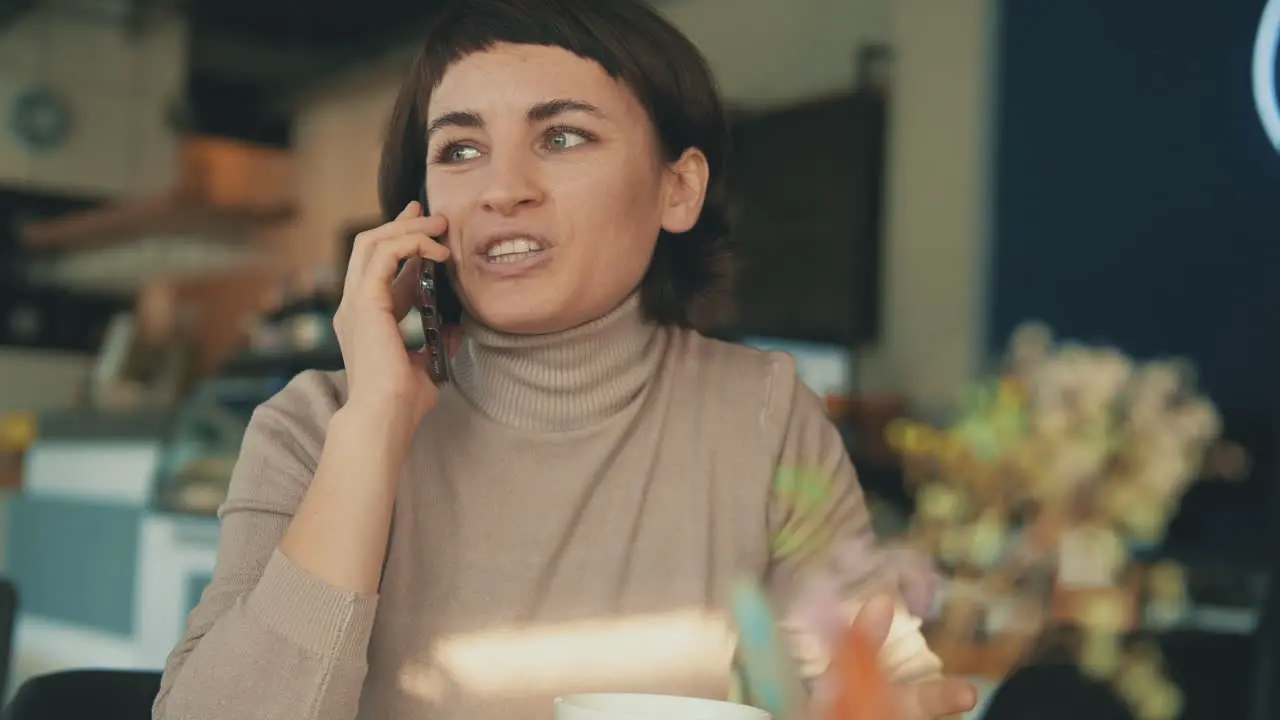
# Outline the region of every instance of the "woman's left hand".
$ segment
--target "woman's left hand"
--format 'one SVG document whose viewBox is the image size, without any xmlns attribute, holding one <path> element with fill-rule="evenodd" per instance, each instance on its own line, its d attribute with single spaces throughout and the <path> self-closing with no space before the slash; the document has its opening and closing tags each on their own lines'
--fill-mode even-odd
<svg viewBox="0 0 1280 720">
<path fill-rule="evenodd" d="M 946 676 L 916 682 L 895 684 L 892 691 L 898 711 L 895 720 L 936 720 L 965 713 L 973 709 L 976 704 L 976 690 L 972 684 L 962 679 Z M 883 597 L 868 601 L 855 617 L 853 624 L 854 630 L 862 633 L 878 647 L 882 646 L 888 636 L 894 615 L 894 605 L 891 599 Z"/>
</svg>

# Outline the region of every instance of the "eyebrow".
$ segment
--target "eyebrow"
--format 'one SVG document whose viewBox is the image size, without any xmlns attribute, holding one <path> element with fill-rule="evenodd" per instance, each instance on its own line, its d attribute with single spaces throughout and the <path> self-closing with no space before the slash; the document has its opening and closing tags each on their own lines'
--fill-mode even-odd
<svg viewBox="0 0 1280 720">
<path fill-rule="evenodd" d="M 542 122 L 562 114 L 577 112 L 583 113 L 603 118 L 603 113 L 594 105 L 581 101 L 570 99 L 556 99 L 534 105 L 528 110 L 527 117 L 529 122 Z"/>
<path fill-rule="evenodd" d="M 575 112 L 584 113 L 603 119 L 604 115 L 596 106 L 586 102 L 572 99 L 555 99 L 534 104 L 526 113 L 528 123 L 543 122 L 563 114 Z M 427 138 L 447 127 L 479 128 L 484 126 L 483 118 L 478 112 L 466 110 L 445 113 L 431 121 L 427 129 Z"/>
</svg>

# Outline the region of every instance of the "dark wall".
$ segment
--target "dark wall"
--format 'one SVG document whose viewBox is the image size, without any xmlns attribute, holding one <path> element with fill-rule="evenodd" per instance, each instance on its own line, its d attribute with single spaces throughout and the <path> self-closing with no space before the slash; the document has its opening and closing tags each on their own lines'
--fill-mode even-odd
<svg viewBox="0 0 1280 720">
<path fill-rule="evenodd" d="M 757 115 L 743 115 L 734 120 L 734 165 L 731 173 L 736 211 L 730 236 L 735 266 L 734 299 L 736 318 L 718 331 L 722 335 L 782 338 L 856 347 L 876 339 L 880 317 L 880 285 L 879 281 L 886 98 L 883 92 L 867 86 L 849 93 Z"/>
<path fill-rule="evenodd" d="M 989 346 L 999 350 L 1013 327 L 1024 318 L 1044 318 L 1065 336 L 1112 342 L 1137 355 L 1187 354 L 1200 366 L 1202 382 L 1224 409 L 1271 413 L 1280 408 L 1280 155 L 1269 144 L 1255 113 L 1250 74 L 1252 47 L 1264 0 L 1005 0 L 999 47 L 1001 58 L 997 137 L 994 271 Z"/>
<path fill-rule="evenodd" d="M 25 222 L 59 216 L 88 209 L 99 203 L 98 199 L 22 191 L 0 188 L 0 348 L 14 346 L 96 353 L 107 324 L 114 314 L 131 306 L 131 298 L 65 291 L 61 289 L 32 287 L 27 276 L 27 266 L 31 253 L 21 244 L 21 227 Z"/>
</svg>

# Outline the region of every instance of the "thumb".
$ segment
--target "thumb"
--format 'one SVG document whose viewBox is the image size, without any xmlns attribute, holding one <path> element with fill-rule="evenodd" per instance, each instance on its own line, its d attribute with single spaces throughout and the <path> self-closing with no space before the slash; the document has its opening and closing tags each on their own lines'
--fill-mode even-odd
<svg viewBox="0 0 1280 720">
<path fill-rule="evenodd" d="M 877 649 L 883 646 L 888 636 L 894 618 L 895 604 L 891 596 L 882 594 L 873 597 L 864 604 L 857 614 L 852 624 L 852 631 L 857 632 Z"/>
<path fill-rule="evenodd" d="M 921 618 L 927 618 L 933 615 L 935 596 L 938 591 L 940 577 L 932 560 L 927 556 L 912 549 L 901 547 L 889 551 L 890 560 L 898 571 L 899 589 L 911 613 Z"/>
</svg>

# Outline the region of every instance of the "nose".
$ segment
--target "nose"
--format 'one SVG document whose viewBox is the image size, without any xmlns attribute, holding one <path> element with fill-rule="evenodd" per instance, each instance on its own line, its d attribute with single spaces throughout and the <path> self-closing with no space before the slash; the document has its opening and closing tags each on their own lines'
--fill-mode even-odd
<svg viewBox="0 0 1280 720">
<path fill-rule="evenodd" d="M 544 191 L 537 177 L 533 159 L 525 157 L 518 153 L 505 153 L 503 157 L 498 157 L 496 153 L 489 162 L 489 181 L 481 200 L 484 209 L 506 216 L 514 214 L 523 209 L 541 204 L 544 198 Z"/>
</svg>

